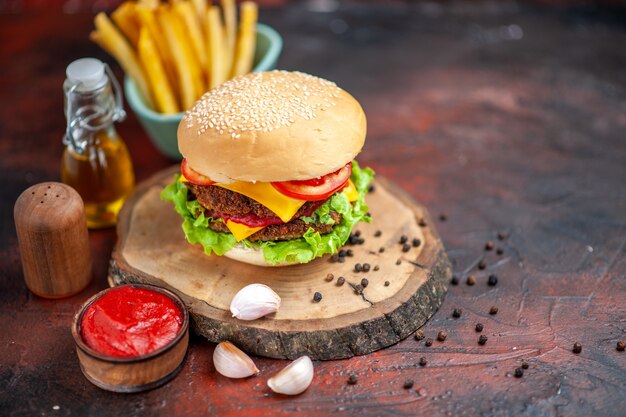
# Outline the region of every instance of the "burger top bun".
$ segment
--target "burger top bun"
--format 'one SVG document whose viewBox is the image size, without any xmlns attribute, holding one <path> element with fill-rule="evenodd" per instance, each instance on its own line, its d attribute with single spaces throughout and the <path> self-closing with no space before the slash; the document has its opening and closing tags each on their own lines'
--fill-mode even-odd
<svg viewBox="0 0 626 417">
<path fill-rule="evenodd" d="M 217 182 L 254 181 L 268 182 L 311 179 L 333 172 L 352 160 L 361 151 L 366 134 L 366 118 L 360 104 L 348 93 L 332 82 L 302 72 L 273 71 L 248 74 L 235 78 L 206 93 L 184 116 L 178 128 L 178 147 L 191 168 Z"/>
</svg>

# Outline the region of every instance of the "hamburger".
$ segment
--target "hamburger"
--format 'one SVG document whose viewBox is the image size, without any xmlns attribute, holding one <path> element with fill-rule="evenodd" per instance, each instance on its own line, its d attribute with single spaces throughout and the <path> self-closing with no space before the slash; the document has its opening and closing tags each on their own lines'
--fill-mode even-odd
<svg viewBox="0 0 626 417">
<path fill-rule="evenodd" d="M 161 197 L 173 204 L 176 211 L 183 219 L 182 227 L 188 243 L 202 245 L 206 254 L 223 255 L 236 260 L 257 265 L 285 265 L 308 262 L 323 255 L 336 253 L 349 239 L 352 230 L 359 221 L 371 221 L 364 198 L 374 175 L 372 169 L 360 167 L 354 158 L 362 149 L 366 133 L 366 119 L 360 104 L 348 93 L 332 82 L 302 72 L 272 71 L 249 74 L 235 78 L 208 92 L 185 114 L 178 128 L 178 145 L 183 158 L 180 175 L 162 191 Z"/>
</svg>

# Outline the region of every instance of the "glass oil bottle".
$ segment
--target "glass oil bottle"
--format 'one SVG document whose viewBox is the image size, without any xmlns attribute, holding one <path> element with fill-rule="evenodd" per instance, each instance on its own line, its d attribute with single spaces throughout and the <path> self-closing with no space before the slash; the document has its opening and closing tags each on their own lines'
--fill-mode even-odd
<svg viewBox="0 0 626 417">
<path fill-rule="evenodd" d="M 121 88 L 108 66 L 95 58 L 82 58 L 71 63 L 66 70 L 66 79 L 63 86 L 65 97 L 65 111 L 67 127 L 63 142 L 65 146 L 61 167 L 61 181 L 77 190 L 84 202 L 88 228 L 99 228 L 111 226 L 116 223 L 118 213 L 134 186 L 135 181 L 131 159 L 125 144 L 116 131 L 114 123 L 122 121 L 126 115 L 123 108 Z"/>
</svg>

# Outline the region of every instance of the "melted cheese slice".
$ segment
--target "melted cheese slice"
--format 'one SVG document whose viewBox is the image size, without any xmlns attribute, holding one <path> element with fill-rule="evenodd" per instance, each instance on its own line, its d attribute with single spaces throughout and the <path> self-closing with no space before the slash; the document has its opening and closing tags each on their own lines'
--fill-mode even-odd
<svg viewBox="0 0 626 417">
<path fill-rule="evenodd" d="M 230 220 L 226 220 L 226 225 L 238 242 L 246 238 L 260 230 L 264 228 L 264 226 L 260 227 L 250 227 L 243 224 L 237 223 Z"/>
<path fill-rule="evenodd" d="M 349 201 L 349 202 L 353 202 L 359 200 L 360 196 L 354 184 L 350 179 L 348 182 L 348 186 L 343 189 L 344 194 L 345 194 Z"/>
<path fill-rule="evenodd" d="M 215 185 L 244 195 L 256 201 L 266 207 L 280 218 L 283 222 L 287 223 L 306 202 L 306 201 L 294 199 L 286 196 L 277 191 L 270 183 L 259 182 L 254 184 L 247 182 L 238 181 L 228 184 L 216 183 Z"/>
</svg>

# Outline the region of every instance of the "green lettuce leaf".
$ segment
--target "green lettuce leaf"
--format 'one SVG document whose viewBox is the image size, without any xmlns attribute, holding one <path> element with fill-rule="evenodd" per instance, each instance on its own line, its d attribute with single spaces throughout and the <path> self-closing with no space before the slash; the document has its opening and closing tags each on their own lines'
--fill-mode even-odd
<svg viewBox="0 0 626 417">
<path fill-rule="evenodd" d="M 303 216 L 299 218 L 306 224 L 325 225 L 332 225 L 336 223 L 331 216 L 330 213 L 331 210 L 329 202 L 326 202 L 321 206 L 310 216 Z"/>
<path fill-rule="evenodd" d="M 337 252 L 340 247 L 344 245 L 356 223 L 363 221 L 368 222 L 372 220 L 367 216 L 368 209 L 364 199 L 375 172 L 369 168 L 360 168 L 357 162 L 353 161 L 353 166 L 351 178 L 360 196 L 359 200 L 351 204 L 344 193 L 337 193 L 315 211 L 314 215 L 302 219 L 307 223 L 328 224 L 333 224 L 329 212 L 334 211 L 342 215 L 341 222 L 333 227 L 330 233 L 322 235 L 311 228 L 300 238 L 287 241 L 251 242 L 245 238 L 241 243 L 247 247 L 261 249 L 266 261 L 271 264 L 290 262 L 305 263 L 323 255 Z M 200 243 L 204 248 L 205 253 L 222 255 L 236 245 L 236 240 L 231 234 L 216 232 L 208 228 L 208 222 L 214 220 L 205 217 L 199 203 L 195 201 L 187 201 L 187 188 L 177 177 L 176 181 L 165 188 L 160 195 L 162 199 L 172 202 L 176 211 L 183 217 L 184 221 L 182 227 L 187 239 L 191 243 Z"/>
<path fill-rule="evenodd" d="M 214 253 L 221 256 L 237 244 L 236 239 L 232 234 L 216 232 L 208 228 L 208 224 L 211 219 L 204 216 L 204 212 L 197 200 L 187 201 L 188 188 L 178 180 L 179 176 L 178 174 L 175 181 L 164 189 L 161 193 L 161 198 L 174 204 L 175 211 L 184 219 L 182 226 L 185 235 L 188 242 L 192 244 L 198 243 L 202 245 L 206 254 L 210 255 Z"/>
</svg>

